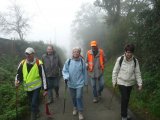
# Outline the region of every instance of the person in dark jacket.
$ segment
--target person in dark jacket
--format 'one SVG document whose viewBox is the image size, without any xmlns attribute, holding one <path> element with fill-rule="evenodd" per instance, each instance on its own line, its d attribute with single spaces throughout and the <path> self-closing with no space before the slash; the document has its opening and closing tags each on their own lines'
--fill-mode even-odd
<svg viewBox="0 0 160 120">
<path fill-rule="evenodd" d="M 34 53 L 35 53 L 34 49 L 30 47 L 28 47 L 25 51 L 25 53 L 26 59 L 22 60 L 19 65 L 17 70 L 17 74 L 15 78 L 15 87 L 16 85 L 17 89 L 21 82 L 24 86 L 24 90 L 27 91 L 27 94 L 29 98 L 29 101 L 31 105 L 31 120 L 36 120 L 39 112 L 39 96 L 41 87 L 43 86 L 44 91 L 45 89 L 44 95 L 48 94 L 47 93 L 47 90 L 46 77 L 44 72 L 43 65 L 42 61 L 37 58 L 34 57 Z"/>
<path fill-rule="evenodd" d="M 52 45 L 48 45 L 45 55 L 44 53 L 42 57 L 42 61 L 43 61 L 46 74 L 47 78 L 48 88 L 48 103 L 52 103 L 53 101 L 53 88 L 55 91 L 57 99 L 59 96 L 59 80 L 61 75 L 62 65 L 61 61 L 58 55 Z"/>
</svg>

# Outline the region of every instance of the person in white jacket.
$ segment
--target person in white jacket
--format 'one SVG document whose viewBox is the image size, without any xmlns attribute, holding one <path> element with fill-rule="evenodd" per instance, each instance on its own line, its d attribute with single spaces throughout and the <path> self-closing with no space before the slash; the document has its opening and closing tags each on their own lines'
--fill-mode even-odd
<svg viewBox="0 0 160 120">
<path fill-rule="evenodd" d="M 117 58 L 112 74 L 112 83 L 114 88 L 118 85 L 120 91 L 121 97 L 121 114 L 122 120 L 126 120 L 129 119 L 129 116 L 127 112 L 128 108 L 129 98 L 130 100 L 130 94 L 133 86 L 136 84 L 138 85 L 138 89 L 141 90 L 142 88 L 142 81 L 141 74 L 138 61 L 133 55 L 134 51 L 135 48 L 133 44 L 127 44 L 124 49 L 125 51 L 124 55 Z"/>
</svg>

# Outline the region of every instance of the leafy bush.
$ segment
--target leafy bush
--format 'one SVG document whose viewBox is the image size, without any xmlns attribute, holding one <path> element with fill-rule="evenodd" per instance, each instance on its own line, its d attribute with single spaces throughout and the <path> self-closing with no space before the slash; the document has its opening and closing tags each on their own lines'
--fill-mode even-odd
<svg viewBox="0 0 160 120">
<path fill-rule="evenodd" d="M 35 48 L 35 49 L 37 53 L 36 55 L 40 58 L 45 51 L 46 51 L 46 47 L 47 45 L 42 42 L 33 42 L 29 43 L 25 41 L 21 41 L 15 40 L 14 43 L 10 40 L 6 40 L 4 41 L 0 39 L 0 81 L 0 120 L 16 120 L 16 106 L 18 107 L 18 117 L 20 120 L 22 116 L 23 117 L 24 113 L 26 115 L 27 112 L 25 111 L 29 111 L 27 98 L 26 93 L 23 89 L 23 86 L 19 87 L 18 92 L 18 104 L 16 105 L 16 89 L 14 85 L 15 76 L 16 74 L 17 66 L 21 59 L 23 59 L 24 55 L 24 51 L 27 47 L 31 46 L 31 47 Z M 59 48 L 57 46 L 57 51 L 61 51 L 61 55 L 63 59 L 64 57 L 63 51 Z M 6 49 L 10 44 L 14 46 L 13 48 L 9 48 L 8 52 Z"/>
<path fill-rule="evenodd" d="M 135 86 L 133 90 L 132 90 L 130 102 L 130 108 L 139 116 L 140 116 L 145 119 L 152 120 L 158 120 L 158 118 L 160 118 L 159 112 L 160 110 L 160 102 L 159 104 L 160 98 L 160 84 L 159 77 L 158 71 L 153 77 L 153 73 L 149 72 L 145 72 L 145 69 L 142 69 L 142 71 L 143 87 L 142 91 L 138 91 L 137 88 L 137 86 Z M 115 63 L 115 59 L 110 59 L 107 64 L 106 67 L 104 74 L 105 82 L 106 86 L 110 88 L 112 88 L 112 71 Z M 120 92 L 118 91 L 117 91 L 118 93 Z"/>
</svg>

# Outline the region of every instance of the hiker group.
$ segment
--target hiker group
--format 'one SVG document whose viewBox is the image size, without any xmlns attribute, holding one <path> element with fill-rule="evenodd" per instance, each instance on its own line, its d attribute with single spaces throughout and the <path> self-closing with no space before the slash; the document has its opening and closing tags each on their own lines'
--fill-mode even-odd
<svg viewBox="0 0 160 120">
<path fill-rule="evenodd" d="M 41 60 L 35 57 L 35 50 L 29 46 L 25 51 L 25 56 L 26 58 L 22 60 L 18 66 L 17 73 L 15 80 L 15 85 L 17 89 L 20 84 L 23 84 L 24 89 L 27 93 L 29 99 L 31 115 L 31 120 L 37 120 L 40 114 L 39 115 L 40 90 L 43 89 L 43 95 L 47 97 L 47 104 L 54 103 L 54 94 L 53 90 L 54 88 L 56 98 L 59 99 L 59 88 L 60 80 L 62 76 L 65 84 L 65 93 L 68 87 L 71 96 L 73 107 L 72 113 L 74 116 L 78 114 L 78 119 L 83 120 L 84 118 L 83 109 L 84 111 L 83 98 L 83 91 L 84 87 L 88 88 L 88 84 L 90 83 L 92 88 L 93 95 L 93 103 L 98 103 L 103 98 L 102 93 L 104 86 L 104 73 L 105 65 L 106 61 L 104 51 L 100 48 L 95 40 L 90 42 L 91 49 L 87 51 L 85 59 L 81 54 L 81 47 L 74 47 L 72 50 L 72 57 L 67 59 L 63 66 L 59 56 L 52 45 L 48 45 L 46 52 L 42 57 Z M 128 120 L 129 116 L 127 112 L 130 95 L 132 89 L 135 84 L 137 84 L 140 91 L 142 88 L 142 83 L 141 74 L 138 61 L 133 54 L 135 49 L 133 44 L 127 44 L 124 50 L 124 54 L 118 58 L 115 64 L 112 75 L 112 81 L 114 90 L 118 86 L 120 91 L 121 97 L 121 120 Z M 65 106 L 65 100 L 64 103 Z"/>
</svg>

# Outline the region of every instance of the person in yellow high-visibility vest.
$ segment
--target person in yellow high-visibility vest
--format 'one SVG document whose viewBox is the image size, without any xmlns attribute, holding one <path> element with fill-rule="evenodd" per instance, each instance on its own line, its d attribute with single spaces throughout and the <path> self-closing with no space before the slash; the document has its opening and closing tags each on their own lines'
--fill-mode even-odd
<svg viewBox="0 0 160 120">
<path fill-rule="evenodd" d="M 17 87 L 22 83 L 24 87 L 24 89 L 27 93 L 31 106 L 31 120 L 36 120 L 39 112 L 39 96 L 41 87 L 43 86 L 44 91 L 44 95 L 48 94 L 47 93 L 47 87 L 46 78 L 44 70 L 42 61 L 37 58 L 35 58 L 34 54 L 35 52 L 33 48 L 29 47 L 25 50 L 25 53 L 26 59 L 22 60 L 19 65 L 18 67 L 17 74 L 15 78 L 15 86 Z"/>
</svg>

